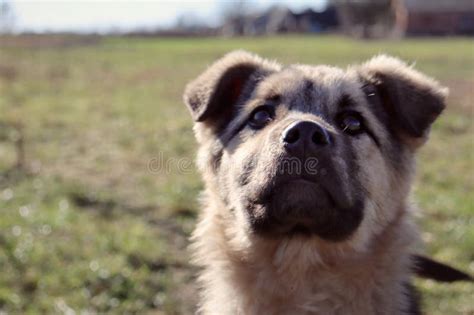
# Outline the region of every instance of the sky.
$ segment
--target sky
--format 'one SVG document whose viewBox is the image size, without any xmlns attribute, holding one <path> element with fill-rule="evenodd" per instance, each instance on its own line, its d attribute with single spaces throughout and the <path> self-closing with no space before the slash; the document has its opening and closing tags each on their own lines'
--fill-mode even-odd
<svg viewBox="0 0 474 315">
<path fill-rule="evenodd" d="M 18 32 L 25 31 L 41 32 L 46 31 L 74 31 L 85 32 L 94 31 L 105 32 L 113 30 L 126 31 L 141 28 L 153 29 L 157 27 L 165 28 L 173 24 L 180 17 L 185 17 L 204 22 L 211 26 L 219 25 L 222 9 L 232 4 L 231 0 L 187 0 L 183 1 L 175 0 L 120 0 L 116 1 L 108 0 L 0 0 L 0 1 L 9 1 L 12 5 L 15 17 L 14 30 Z M 277 4 L 283 4 L 295 10 L 300 10 L 310 7 L 316 9 L 324 7 L 326 0 L 247 0 L 246 3 L 257 9 L 262 9 Z"/>
</svg>

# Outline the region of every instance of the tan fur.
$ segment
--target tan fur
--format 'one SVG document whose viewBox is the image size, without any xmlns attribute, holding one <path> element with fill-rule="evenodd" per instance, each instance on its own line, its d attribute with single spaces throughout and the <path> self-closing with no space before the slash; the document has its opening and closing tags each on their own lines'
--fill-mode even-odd
<svg viewBox="0 0 474 315">
<path fill-rule="evenodd" d="M 358 252 L 344 246 L 329 248 L 316 240 L 310 241 L 298 239 L 270 242 L 264 241 L 253 244 L 248 248 L 237 250 L 228 244 L 249 240 L 231 239 L 226 234 L 234 232 L 225 229 L 225 220 L 218 215 L 208 216 L 212 212 L 218 212 L 220 209 L 205 209 L 207 218 L 202 218 L 193 236 L 193 250 L 195 254 L 195 263 L 205 268 L 199 279 L 203 286 L 201 312 L 205 314 L 399 314 L 405 303 L 401 282 L 408 279 L 411 273 L 408 259 L 418 236 L 406 213 L 400 215 L 387 231 L 377 237 L 377 242 L 362 252 Z"/>
<path fill-rule="evenodd" d="M 289 105 L 278 107 L 277 114 L 283 119 L 259 133 L 244 132 L 226 142 L 227 132 L 242 123 L 248 114 L 263 98 L 276 94 L 281 95 L 282 103 L 307 103 L 309 96 L 315 102 L 333 103 L 345 92 L 355 100 L 381 142 L 381 146 L 390 146 L 392 141 L 381 121 L 367 110 L 365 97 L 361 90 L 361 79 L 376 83 L 386 76 L 407 91 L 406 99 L 417 99 L 420 91 L 443 101 L 446 93 L 436 82 L 409 68 L 399 60 L 384 56 L 377 57 L 363 65 L 350 68 L 346 71 L 326 66 L 315 67 L 298 65 L 283 71 L 281 66 L 245 52 L 236 52 L 223 58 L 187 87 L 185 100 L 197 121 L 195 131 L 199 144 L 198 165 L 204 177 L 206 188 L 202 198 L 203 211 L 192 237 L 192 250 L 195 264 L 202 268 L 199 277 L 201 288 L 200 314 L 403 314 L 408 307 L 403 285 L 412 276 L 410 254 L 414 252 L 419 240 L 417 228 L 413 223 L 413 208 L 410 204 L 409 193 L 414 170 L 414 150 L 426 140 L 427 130 L 420 136 L 407 135 L 410 131 L 399 131 L 403 149 L 396 153 L 403 165 L 402 169 L 396 169 L 368 138 L 353 139 L 359 171 L 355 174 L 345 170 L 347 163 L 334 156 L 334 163 L 339 166 L 340 176 L 356 176 L 367 195 L 362 222 L 350 238 L 339 242 L 331 242 L 320 238 L 295 235 L 287 237 L 263 238 L 251 231 L 245 211 L 241 207 L 242 193 L 235 180 L 245 169 L 244 163 L 253 155 L 259 154 L 258 166 L 253 172 L 251 181 L 263 185 L 269 176 L 274 157 L 282 153 L 272 142 L 287 120 L 304 119 L 319 122 L 340 136 L 340 131 L 322 116 L 291 110 Z M 259 69 L 249 75 L 258 83 L 246 83 L 248 95 L 241 95 L 235 106 L 242 108 L 216 137 L 215 121 L 200 119 L 207 108 L 197 108 L 209 101 L 226 70 L 242 63 L 250 64 Z M 305 80 L 314 82 L 315 87 L 306 98 L 302 98 Z M 212 166 L 216 159 L 220 162 L 219 170 Z M 426 120 L 426 129 L 435 117 Z M 341 185 L 340 189 L 354 189 Z"/>
</svg>

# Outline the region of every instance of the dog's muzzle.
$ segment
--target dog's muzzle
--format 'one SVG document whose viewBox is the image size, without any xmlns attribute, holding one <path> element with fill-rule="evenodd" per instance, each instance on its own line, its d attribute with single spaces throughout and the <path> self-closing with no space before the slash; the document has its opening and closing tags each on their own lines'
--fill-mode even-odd
<svg viewBox="0 0 474 315">
<path fill-rule="evenodd" d="M 279 161 L 279 169 L 257 200 L 249 207 L 252 227 L 257 232 L 263 235 L 286 235 L 295 233 L 309 235 L 317 235 L 325 239 L 337 241 L 345 239 L 351 235 L 359 225 L 363 216 L 363 201 L 348 195 L 343 186 L 343 180 L 339 173 L 338 166 L 334 162 L 334 158 L 336 143 L 330 132 L 317 122 L 306 120 L 300 120 L 291 123 L 282 130 L 280 138 L 280 143 L 286 153 L 284 158 Z"/>
</svg>

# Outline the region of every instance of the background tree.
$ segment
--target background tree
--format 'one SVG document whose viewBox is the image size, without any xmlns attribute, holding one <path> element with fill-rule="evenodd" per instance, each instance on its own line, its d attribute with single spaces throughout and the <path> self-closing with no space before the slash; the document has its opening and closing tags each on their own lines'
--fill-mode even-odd
<svg viewBox="0 0 474 315">
<path fill-rule="evenodd" d="M 338 11 L 339 17 L 343 31 L 348 34 L 355 37 L 369 38 L 380 37 L 384 37 L 392 33 L 395 23 L 394 0 L 361 0 L 357 1 L 345 0 L 332 0 Z"/>
<path fill-rule="evenodd" d="M 222 33 L 227 36 L 244 35 L 245 18 L 251 13 L 251 2 L 244 0 L 238 0 L 236 1 L 232 1 L 224 2 L 220 9 L 222 22 Z"/>
</svg>

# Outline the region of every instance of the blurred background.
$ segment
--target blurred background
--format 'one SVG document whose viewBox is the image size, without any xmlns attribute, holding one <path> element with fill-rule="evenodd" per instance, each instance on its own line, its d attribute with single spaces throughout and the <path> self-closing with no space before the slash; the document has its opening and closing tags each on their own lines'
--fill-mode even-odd
<svg viewBox="0 0 474 315">
<path fill-rule="evenodd" d="M 422 210 L 419 219 L 427 254 L 474 274 L 474 171 L 474 111 L 474 2 L 470 0 L 376 0 L 340 1 L 319 0 L 191 1 L 44 1 L 0 0 L 0 314 L 84 314 L 109 313 L 192 314 L 196 299 L 195 272 L 188 262 L 187 239 L 194 226 L 198 209 L 197 196 L 202 184 L 193 164 L 196 146 L 192 132 L 192 122 L 181 99 L 184 86 L 214 60 L 232 49 L 245 49 L 285 63 L 326 63 L 342 66 L 363 61 L 378 53 L 387 53 L 400 57 L 438 79 L 451 90 L 446 112 L 433 128 L 431 141 L 420 151 L 418 174 L 413 198 Z M 443 284 L 419 279 L 416 284 L 423 294 L 427 314 L 474 314 L 474 287 L 468 284 Z"/>
</svg>

